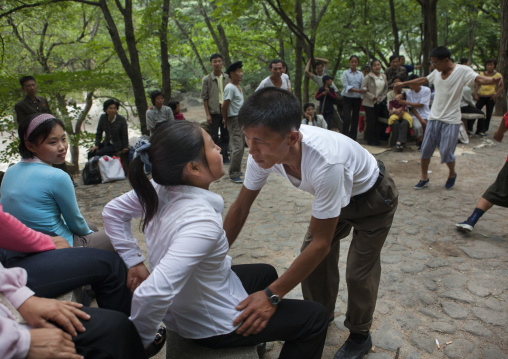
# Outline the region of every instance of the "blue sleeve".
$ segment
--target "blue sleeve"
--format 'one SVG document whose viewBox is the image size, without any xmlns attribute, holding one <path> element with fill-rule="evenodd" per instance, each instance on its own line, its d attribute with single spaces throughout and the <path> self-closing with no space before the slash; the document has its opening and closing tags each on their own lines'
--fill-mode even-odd
<svg viewBox="0 0 508 359">
<path fill-rule="evenodd" d="M 72 233 L 83 236 L 93 232 L 89 228 L 85 220 L 82 216 L 80 212 L 76 198 L 73 184 L 68 174 L 62 171 L 56 171 L 52 182 L 54 186 L 52 194 L 59 207 L 61 213 L 67 225 Z"/>
</svg>

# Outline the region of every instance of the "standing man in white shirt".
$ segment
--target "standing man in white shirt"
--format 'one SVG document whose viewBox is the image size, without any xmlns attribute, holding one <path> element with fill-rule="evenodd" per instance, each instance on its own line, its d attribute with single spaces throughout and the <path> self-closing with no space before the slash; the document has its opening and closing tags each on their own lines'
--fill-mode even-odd
<svg viewBox="0 0 508 359">
<path fill-rule="evenodd" d="M 430 54 L 431 63 L 435 69 L 432 73 L 427 76 L 404 82 L 395 83 L 394 87 L 402 88 L 403 86 L 433 84 L 435 89 L 434 100 L 427 123 L 426 133 L 422 143 L 421 156 L 421 180 L 414 186 L 414 190 L 421 190 L 429 183 L 428 170 L 434 149 L 438 146 L 441 156 L 441 163 L 446 163 L 449 169 L 449 175 L 444 187 L 449 190 L 454 187 L 457 176 L 455 169 L 455 158 L 454 153 L 458 140 L 461 118 L 460 106 L 463 87 L 475 83 L 482 85 L 498 84 L 501 78 L 493 78 L 477 75 L 470 67 L 456 64 L 451 61 L 451 52 L 445 47 L 437 47 L 432 50 Z"/>
<path fill-rule="evenodd" d="M 223 62 L 222 55 L 215 53 L 210 56 L 210 63 L 213 71 L 202 79 L 201 97 L 203 100 L 207 121 L 210 125 L 210 134 L 213 140 L 221 149 L 224 164 L 229 164 L 228 150 L 229 142 L 229 133 L 223 122 L 221 107 L 223 104 L 223 95 L 225 86 L 229 81 L 229 77 L 222 72 Z"/>
<path fill-rule="evenodd" d="M 271 75 L 263 80 L 260 84 L 256 90 L 257 91 L 263 88 L 268 87 L 275 87 L 283 89 L 292 92 L 288 76 L 283 76 L 283 62 L 279 59 L 275 59 L 270 62 L 270 69 Z"/>
<path fill-rule="evenodd" d="M 227 128 L 232 140 L 231 147 L 231 161 L 229 171 L 231 181 L 235 183 L 242 183 L 243 181 L 241 177 L 241 166 L 244 150 L 244 137 L 238 122 L 238 114 L 244 102 L 243 92 L 239 84 L 243 77 L 242 68 L 242 62 L 238 61 L 230 65 L 227 69 L 226 73 L 229 77 L 230 81 L 224 89 L 224 101 L 222 107 L 223 124 Z"/>
<path fill-rule="evenodd" d="M 322 77 L 329 74 L 329 62 L 327 59 L 315 57 L 316 63 L 315 61 L 314 66 L 315 73 L 310 72 L 311 59 L 309 58 L 305 68 L 305 72 L 306 76 L 310 78 L 316 84 L 318 88 L 323 87 L 323 82 Z M 335 84 L 332 81 L 332 86 L 337 94 L 339 91 Z"/>
<path fill-rule="evenodd" d="M 224 222 L 224 229 L 231 244 L 236 240 L 248 216 L 251 206 L 272 172 L 282 175 L 294 186 L 315 196 L 309 229 L 304 239 L 301 253 L 285 273 L 266 288 L 280 299 L 301 282 L 304 298 L 321 303 L 328 311 L 330 321 L 334 319 L 335 307 L 339 284 L 339 272 L 338 267 L 340 240 L 348 236 L 353 227 L 354 231 L 348 256 L 346 274 L 348 301 L 345 324 L 351 332 L 347 341 L 336 354 L 335 359 L 360 359 L 371 350 L 372 343 L 369 331 L 372 323 L 381 272 L 380 253 L 391 226 L 398 202 L 398 192 L 392 179 L 384 170 L 384 166 L 359 144 L 341 134 L 312 126 L 300 125 L 301 108 L 298 99 L 293 95 L 280 89 L 268 88 L 256 92 L 246 100 L 239 113 L 239 120 L 249 148 L 249 155 L 244 183 L 238 197 L 231 206 Z M 270 318 L 270 302 L 264 290 L 252 294 L 237 307 L 244 311 L 235 319 L 235 323 L 243 322 L 237 332 L 244 335 L 256 333 L 266 326 Z"/>
</svg>

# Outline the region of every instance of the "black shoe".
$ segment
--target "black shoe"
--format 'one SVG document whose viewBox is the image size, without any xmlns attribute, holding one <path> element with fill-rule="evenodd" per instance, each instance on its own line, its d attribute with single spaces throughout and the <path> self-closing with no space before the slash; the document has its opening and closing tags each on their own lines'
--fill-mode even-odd
<svg viewBox="0 0 508 359">
<path fill-rule="evenodd" d="M 264 355 L 266 351 L 266 342 L 262 343 L 257 344 L 257 353 L 259 358 L 263 358 Z"/>
<path fill-rule="evenodd" d="M 160 326 L 159 329 L 156 334 L 155 337 L 154 341 L 145 349 L 145 353 L 148 358 L 152 357 L 159 353 L 160 351 L 164 346 L 166 342 L 167 331 L 165 326 Z"/>
<path fill-rule="evenodd" d="M 334 359 L 362 359 L 365 355 L 369 353 L 372 348 L 372 341 L 371 337 L 369 333 L 366 339 L 361 343 L 359 343 L 355 340 L 351 340 L 352 333 L 343 345 L 334 356 Z"/>
</svg>

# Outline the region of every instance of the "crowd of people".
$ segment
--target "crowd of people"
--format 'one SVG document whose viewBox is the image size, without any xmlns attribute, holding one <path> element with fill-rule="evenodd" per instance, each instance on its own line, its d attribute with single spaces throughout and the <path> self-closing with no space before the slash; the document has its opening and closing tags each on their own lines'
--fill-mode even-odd
<svg viewBox="0 0 508 359">
<path fill-rule="evenodd" d="M 421 177 L 414 189 L 422 189 L 429 184 L 428 167 L 436 145 L 450 171 L 444 188 L 453 189 L 457 178 L 454 153 L 461 121 L 461 102 L 465 88 L 475 83 L 474 97 L 481 106 L 495 102 L 503 83 L 490 64 L 481 76 L 467 66 L 453 63 L 448 49 L 439 46 L 429 54 L 435 70 L 425 78 L 406 74 L 414 69 L 397 56 L 390 57 L 390 67 L 383 74 L 380 60 L 371 61 L 369 72 L 358 70 L 359 58 L 351 55 L 349 69 L 342 74 L 343 134 L 328 129 L 340 117 L 334 108 L 340 96 L 326 60 L 318 58 L 312 74 L 309 61 L 304 73 L 319 86 L 315 97 L 320 106 L 308 102 L 304 107 L 292 93 L 286 65 L 280 60 L 270 61 L 270 76 L 263 80 L 252 96 L 245 98 L 241 83 L 243 76 L 241 61 L 231 63 L 224 73 L 221 54 L 210 55 L 211 73 L 203 78 L 201 92 L 209 130 L 184 119 L 177 101 L 166 102 L 160 90 L 149 93 L 152 104 L 147 113 L 147 128 L 151 134 L 134 145 L 134 157 L 129 166 L 128 177 L 133 189 L 108 203 L 103 210 L 105 230 L 101 231 L 81 215 L 71 178 L 63 171 L 68 145 L 63 122 L 53 115 L 45 99 L 37 96 L 34 77 L 22 77 L 19 82 L 28 96 L 16 105 L 21 161 L 7 170 L 0 188 L 0 333 L 0 356 L 7 358 L 145 358 L 153 355 L 164 345 L 165 329 L 160 327 L 161 321 L 171 330 L 202 345 L 217 348 L 254 345 L 277 340 L 284 342 L 279 358 L 322 358 L 328 325 L 334 318 L 339 286 L 338 264 L 341 239 L 353 232 L 346 268 L 348 300 L 344 323 L 351 333 L 333 359 L 361 359 L 373 348 L 370 334 L 381 274 L 380 256 L 398 205 L 398 189 L 384 165 L 356 141 L 362 100 L 366 118 L 365 139 L 369 145 L 379 145 L 378 117 L 386 117 L 397 149 L 402 150 L 409 132 L 421 143 Z M 278 173 L 294 187 L 314 195 L 310 224 L 298 256 L 281 276 L 268 264 L 233 265 L 227 251 L 238 239 L 252 206 L 271 173 Z M 112 99 L 105 101 L 90 157 L 129 152 L 126 119 L 118 114 L 119 103 Z M 508 207 L 508 158 L 495 183 L 488 188 L 469 219 L 456 225 L 459 230 L 471 232 L 479 218 L 494 205 Z M 209 190 L 211 183 L 223 177 L 228 163 L 230 181 L 242 185 L 223 222 L 223 197 Z M 99 309 L 85 308 L 80 304 L 49 299 L 83 286 L 92 287 Z M 151 270 L 131 230 L 132 220 L 140 218 Z M 304 300 L 287 299 L 285 294 L 301 283 Z M 500 142 L 508 128 L 508 113 L 493 137 Z M 250 149 L 244 174 L 241 169 L 245 141 Z M 488 115 L 478 126 L 480 135 L 489 129 Z M 431 91 L 427 84 L 434 87 L 434 101 L 429 110 Z"/>
</svg>

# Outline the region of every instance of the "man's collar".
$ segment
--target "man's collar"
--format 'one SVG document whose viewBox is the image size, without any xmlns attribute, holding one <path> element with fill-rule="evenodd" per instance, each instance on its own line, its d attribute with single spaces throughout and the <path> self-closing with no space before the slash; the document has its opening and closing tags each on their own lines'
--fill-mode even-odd
<svg viewBox="0 0 508 359">
<path fill-rule="evenodd" d="M 216 76 L 212 70 L 211 76 L 213 80 L 214 79 L 220 77 L 224 77 L 224 73 L 222 71 L 221 74 L 218 76 Z"/>
</svg>

